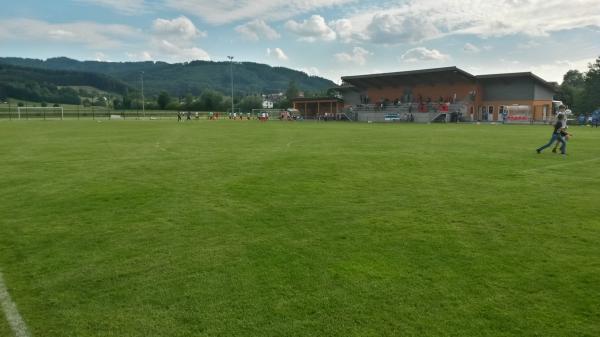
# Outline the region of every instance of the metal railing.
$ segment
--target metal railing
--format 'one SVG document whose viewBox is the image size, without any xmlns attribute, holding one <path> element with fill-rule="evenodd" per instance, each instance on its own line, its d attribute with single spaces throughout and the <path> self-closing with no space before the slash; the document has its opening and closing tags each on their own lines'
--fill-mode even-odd
<svg viewBox="0 0 600 337">
<path fill-rule="evenodd" d="M 56 120 L 65 119 L 69 120 L 86 119 L 104 119 L 106 120 L 117 117 L 121 119 L 176 119 L 179 111 L 167 110 L 129 110 L 98 108 L 65 108 L 61 111 L 57 110 L 56 111 L 40 109 L 35 107 L 26 108 L 22 106 L 19 112 L 16 107 L 0 107 L 0 120 Z M 206 119 L 210 113 L 203 111 L 192 111 L 190 114 L 191 119 L 200 118 Z M 183 120 L 187 118 L 187 111 L 181 111 Z M 227 118 L 227 113 L 219 112 L 220 118 Z"/>
<path fill-rule="evenodd" d="M 428 122 L 440 121 L 447 122 L 458 119 L 462 116 L 466 116 L 468 107 L 465 103 L 402 103 L 401 104 L 381 105 L 366 104 L 354 106 L 346 110 L 348 115 L 353 116 L 353 119 L 359 121 L 395 121 Z M 444 117 L 442 121 L 441 116 Z"/>
</svg>

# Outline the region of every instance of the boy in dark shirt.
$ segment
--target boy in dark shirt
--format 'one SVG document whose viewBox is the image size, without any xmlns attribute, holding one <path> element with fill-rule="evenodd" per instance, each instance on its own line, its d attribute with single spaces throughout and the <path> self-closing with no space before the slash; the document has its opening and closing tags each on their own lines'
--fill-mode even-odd
<svg viewBox="0 0 600 337">
<path fill-rule="evenodd" d="M 564 138 L 561 133 L 565 131 L 564 125 L 563 123 L 564 115 L 560 114 L 557 121 L 554 126 L 554 130 L 551 138 L 549 142 L 536 150 L 537 153 L 539 154 L 545 149 L 549 147 L 556 141 L 561 143 L 560 151 L 561 149 L 561 154 L 566 155 L 566 142 Z"/>
<path fill-rule="evenodd" d="M 563 127 L 562 131 L 560 133 L 564 140 L 567 141 L 571 135 L 567 131 L 568 126 L 567 125 L 567 120 L 565 116 L 562 121 Z M 554 147 L 552 150 L 553 153 L 557 153 L 557 150 L 559 146 L 561 143 L 558 139 L 555 143 Z M 564 109 L 560 110 L 563 111 L 564 111 Z"/>
</svg>

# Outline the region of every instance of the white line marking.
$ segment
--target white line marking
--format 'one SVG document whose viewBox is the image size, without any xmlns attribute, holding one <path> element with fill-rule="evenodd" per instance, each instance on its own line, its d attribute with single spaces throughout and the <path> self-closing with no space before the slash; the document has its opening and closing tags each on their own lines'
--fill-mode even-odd
<svg viewBox="0 0 600 337">
<path fill-rule="evenodd" d="M 14 333 L 15 337 L 30 337 L 28 329 L 24 321 L 18 311 L 16 305 L 12 300 L 5 285 L 2 273 L 0 271 L 0 304 L 2 307 L 3 311 L 10 326 Z"/>
</svg>

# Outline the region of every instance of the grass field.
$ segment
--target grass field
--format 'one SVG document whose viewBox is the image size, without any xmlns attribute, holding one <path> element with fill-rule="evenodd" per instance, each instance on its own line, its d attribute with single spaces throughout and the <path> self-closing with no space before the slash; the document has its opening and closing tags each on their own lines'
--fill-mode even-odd
<svg viewBox="0 0 600 337">
<path fill-rule="evenodd" d="M 550 138 L 549 126 L 360 124 L 206 121 L 183 123 L 171 121 L 35 121 L 9 122 L 0 122 L 0 266 L 10 293 L 33 336 L 554 336 L 600 336 L 600 169 L 600 129 L 574 128 L 567 159 L 548 152 L 538 155 L 533 150 Z M 12 336 L 7 321 L 0 318 L 0 336 Z"/>
</svg>

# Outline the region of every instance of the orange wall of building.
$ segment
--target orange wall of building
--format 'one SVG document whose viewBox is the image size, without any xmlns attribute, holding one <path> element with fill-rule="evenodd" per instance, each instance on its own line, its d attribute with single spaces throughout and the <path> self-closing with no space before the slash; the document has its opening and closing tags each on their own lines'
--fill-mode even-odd
<svg viewBox="0 0 600 337">
<path fill-rule="evenodd" d="M 547 119 L 551 118 L 552 112 L 552 100 L 506 100 L 504 101 L 482 101 L 478 106 L 494 106 L 494 119 L 498 121 L 498 117 L 499 107 L 501 106 L 522 105 L 529 106 L 533 114 L 534 120 L 538 121 L 543 119 L 543 106 L 547 106 L 547 112 L 546 117 Z"/>
</svg>

